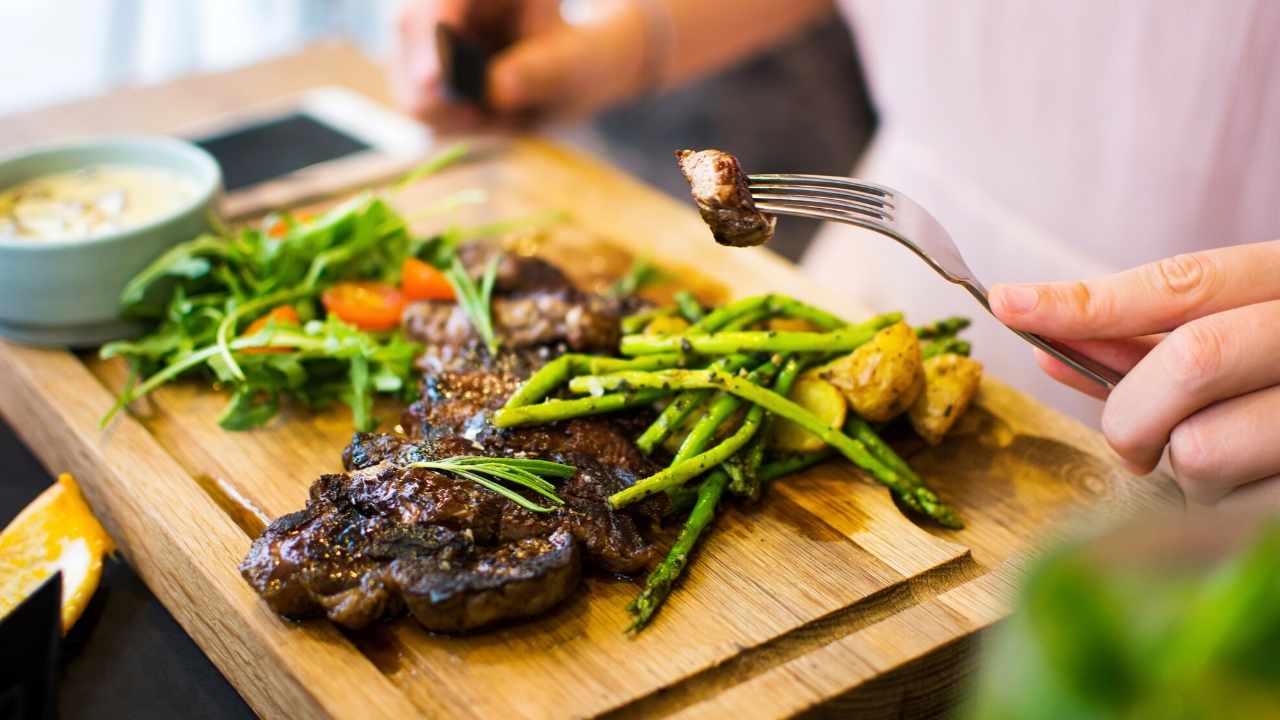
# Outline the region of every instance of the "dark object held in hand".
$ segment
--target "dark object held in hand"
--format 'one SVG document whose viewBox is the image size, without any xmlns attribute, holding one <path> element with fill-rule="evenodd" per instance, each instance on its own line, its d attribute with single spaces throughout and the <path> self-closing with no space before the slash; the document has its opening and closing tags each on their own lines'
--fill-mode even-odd
<svg viewBox="0 0 1280 720">
<path fill-rule="evenodd" d="M 441 24 L 436 26 L 437 47 L 445 89 L 454 98 L 470 101 L 482 106 L 486 105 L 487 74 L 490 61 L 495 53 L 495 49 L 447 25 Z"/>
<path fill-rule="evenodd" d="M 716 241 L 723 245 L 742 247 L 761 245 L 772 239 L 777 218 L 758 211 L 750 194 L 747 179 L 735 157 L 715 149 L 696 151 L 685 149 L 676 152 L 679 167 L 690 184 L 692 194 L 703 219 L 710 228 Z"/>
</svg>

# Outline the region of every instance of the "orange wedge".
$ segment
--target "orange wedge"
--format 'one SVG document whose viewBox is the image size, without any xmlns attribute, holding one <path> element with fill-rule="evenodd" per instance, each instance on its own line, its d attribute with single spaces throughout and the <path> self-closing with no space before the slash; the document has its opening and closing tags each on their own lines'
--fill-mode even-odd
<svg viewBox="0 0 1280 720">
<path fill-rule="evenodd" d="M 88 507 L 73 477 L 63 473 L 57 481 L 30 504 L 0 533 L 0 617 L 5 616 L 57 571 L 62 570 L 62 630 L 68 631 L 86 607 L 100 580 L 103 557 L 114 549 L 112 541 Z"/>
</svg>

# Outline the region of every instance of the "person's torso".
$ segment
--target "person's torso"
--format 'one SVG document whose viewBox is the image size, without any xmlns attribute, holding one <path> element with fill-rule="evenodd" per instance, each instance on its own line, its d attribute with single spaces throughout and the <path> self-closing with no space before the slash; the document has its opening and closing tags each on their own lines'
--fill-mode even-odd
<svg viewBox="0 0 1280 720">
<path fill-rule="evenodd" d="M 1280 237 L 1280 3 L 1267 0 L 1149 0 L 1056 2 L 1019 0 L 969 0 L 965 2 L 841 0 L 860 50 L 881 124 L 856 174 L 900 189 L 924 205 L 946 226 L 977 273 L 985 282 L 1084 278 L 1190 250 Z M 826 228 L 804 260 L 808 270 L 875 308 L 903 307 L 916 319 L 949 312 L 982 313 L 973 301 L 939 279 L 906 251 L 848 228 Z M 976 327 L 981 355 L 997 375 L 1086 419 L 1096 414 L 1096 405 L 1056 390 L 1038 373 L 1022 341 L 987 319 Z"/>
</svg>

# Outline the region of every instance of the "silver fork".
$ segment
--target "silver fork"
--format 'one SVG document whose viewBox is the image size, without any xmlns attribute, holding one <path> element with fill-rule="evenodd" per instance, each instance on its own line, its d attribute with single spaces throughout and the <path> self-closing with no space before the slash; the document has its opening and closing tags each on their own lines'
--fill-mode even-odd
<svg viewBox="0 0 1280 720">
<path fill-rule="evenodd" d="M 749 187 L 757 208 L 772 214 L 797 216 L 839 222 L 869 229 L 892 238 L 912 251 L 946 279 L 963 287 L 990 313 L 987 290 L 970 269 L 946 230 L 921 206 L 901 193 L 885 186 L 844 177 L 789 173 L 749 175 Z M 1015 330 L 1018 335 L 1088 378 L 1109 388 L 1113 387 L 1123 378 L 1123 374 L 1112 370 L 1060 343 L 1036 334 Z"/>
</svg>

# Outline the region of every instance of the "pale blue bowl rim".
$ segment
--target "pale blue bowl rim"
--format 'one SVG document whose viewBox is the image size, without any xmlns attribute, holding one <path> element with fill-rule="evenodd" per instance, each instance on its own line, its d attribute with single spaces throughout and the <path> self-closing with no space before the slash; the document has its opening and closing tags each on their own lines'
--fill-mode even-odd
<svg viewBox="0 0 1280 720">
<path fill-rule="evenodd" d="M 210 203 L 220 188 L 222 180 L 221 169 L 216 160 L 205 150 L 187 141 L 164 135 L 123 134 L 115 135 L 92 136 L 27 146 L 0 155 L 0 168 L 37 155 L 59 155 L 117 147 L 126 149 L 130 146 L 149 146 L 183 157 L 201 170 L 195 173 L 185 170 L 173 169 L 190 177 L 199 184 L 196 193 L 190 200 L 171 211 L 150 221 L 105 234 L 89 237 L 52 240 L 6 240 L 0 237 L 0 248 L 37 252 L 59 248 L 68 248 L 101 243 L 109 243 L 140 234 L 174 220 Z M 1 192 L 8 187 L 0 187 Z"/>
</svg>

